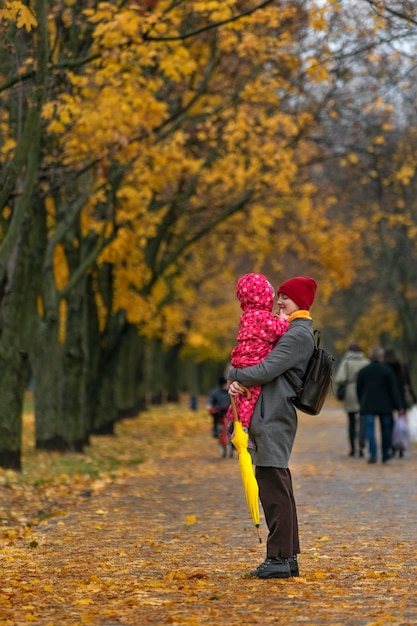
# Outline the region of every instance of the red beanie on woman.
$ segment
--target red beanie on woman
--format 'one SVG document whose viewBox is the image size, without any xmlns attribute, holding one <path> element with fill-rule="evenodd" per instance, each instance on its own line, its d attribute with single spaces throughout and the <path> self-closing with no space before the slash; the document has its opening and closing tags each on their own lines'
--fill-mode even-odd
<svg viewBox="0 0 417 626">
<path fill-rule="evenodd" d="M 314 301 L 317 285 L 314 279 L 309 277 L 299 276 L 284 281 L 278 288 L 278 293 L 282 293 L 291 299 L 303 310 L 309 310 Z"/>
</svg>

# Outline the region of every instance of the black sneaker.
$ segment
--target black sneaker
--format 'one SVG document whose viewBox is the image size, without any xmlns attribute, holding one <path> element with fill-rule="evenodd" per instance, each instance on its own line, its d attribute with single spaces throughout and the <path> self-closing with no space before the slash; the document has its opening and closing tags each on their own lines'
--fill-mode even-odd
<svg viewBox="0 0 417 626">
<path fill-rule="evenodd" d="M 276 558 L 272 557 L 268 557 L 261 565 L 250 573 L 253 576 L 257 577 L 261 579 L 278 578 L 283 579 L 291 577 L 291 572 L 289 563 L 288 559 Z"/>
</svg>

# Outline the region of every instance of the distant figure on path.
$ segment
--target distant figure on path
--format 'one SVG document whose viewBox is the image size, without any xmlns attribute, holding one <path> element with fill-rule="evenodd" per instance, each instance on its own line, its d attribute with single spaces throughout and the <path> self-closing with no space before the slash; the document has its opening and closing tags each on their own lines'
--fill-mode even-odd
<svg viewBox="0 0 417 626">
<path fill-rule="evenodd" d="M 415 392 L 412 385 L 409 368 L 407 364 L 401 360 L 395 349 L 391 348 L 385 348 L 384 361 L 393 371 L 406 409 L 410 408 L 417 400 Z"/>
<path fill-rule="evenodd" d="M 357 383 L 357 390 L 361 414 L 365 417 L 366 431 L 366 436 L 369 446 L 369 463 L 377 463 L 377 452 L 375 434 L 375 417 L 378 416 L 380 421 L 382 462 L 387 463 L 391 457 L 391 449 L 393 418 L 394 410 L 401 411 L 405 409 L 393 371 L 384 362 L 384 349 L 376 346 L 372 351 L 370 364 L 358 372 Z"/>
<path fill-rule="evenodd" d="M 224 376 L 220 376 L 218 380 L 218 386 L 211 390 L 207 399 L 206 408 L 212 416 L 213 421 L 212 426 L 212 433 L 213 437 L 218 438 L 219 436 L 219 432 L 221 428 L 228 409 L 230 405 L 230 397 L 228 391 L 228 382 Z"/>
<path fill-rule="evenodd" d="M 343 401 L 344 408 L 348 418 L 348 437 L 350 445 L 350 449 L 349 456 L 354 457 L 357 449 L 360 457 L 364 457 L 365 441 L 365 420 L 361 418 L 356 386 L 358 372 L 366 366 L 370 362 L 357 342 L 352 342 L 343 356 L 334 378 L 334 382 L 336 386 L 342 384 L 346 385 L 346 390 L 345 397 Z"/>
<path fill-rule="evenodd" d="M 396 350 L 392 348 L 385 348 L 384 362 L 393 370 L 399 389 L 404 407 L 408 410 L 412 405 L 416 403 L 416 395 L 413 389 L 409 369 L 406 363 L 402 362 Z M 402 447 L 397 449 L 393 444 L 392 451 L 393 457 L 398 450 L 399 457 L 403 457 L 404 453 L 404 449 Z M 395 421 L 392 425 L 394 430 Z"/>
</svg>

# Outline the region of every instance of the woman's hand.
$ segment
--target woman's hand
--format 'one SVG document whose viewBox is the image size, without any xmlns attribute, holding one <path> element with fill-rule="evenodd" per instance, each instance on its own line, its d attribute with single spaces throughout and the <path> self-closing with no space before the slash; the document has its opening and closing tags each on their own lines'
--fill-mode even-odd
<svg viewBox="0 0 417 626">
<path fill-rule="evenodd" d="M 246 393 L 246 388 L 241 385 L 238 381 L 232 381 L 229 386 L 228 392 L 231 396 L 235 396 Z"/>
</svg>

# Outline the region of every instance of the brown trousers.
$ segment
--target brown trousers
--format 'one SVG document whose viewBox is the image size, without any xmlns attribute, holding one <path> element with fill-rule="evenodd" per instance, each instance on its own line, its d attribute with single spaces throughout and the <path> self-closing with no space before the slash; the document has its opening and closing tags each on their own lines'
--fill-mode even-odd
<svg viewBox="0 0 417 626">
<path fill-rule="evenodd" d="M 289 469 L 256 466 L 256 476 L 259 487 L 259 494 L 269 532 L 267 540 L 267 557 L 275 557 L 288 558 L 300 553 L 297 513 L 293 490 L 291 474 Z"/>
</svg>

